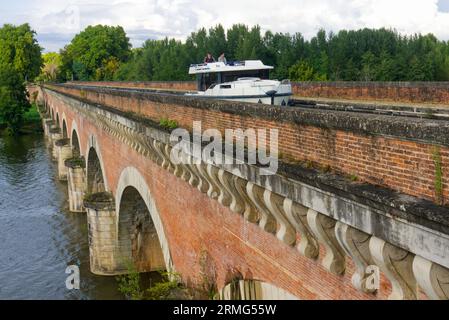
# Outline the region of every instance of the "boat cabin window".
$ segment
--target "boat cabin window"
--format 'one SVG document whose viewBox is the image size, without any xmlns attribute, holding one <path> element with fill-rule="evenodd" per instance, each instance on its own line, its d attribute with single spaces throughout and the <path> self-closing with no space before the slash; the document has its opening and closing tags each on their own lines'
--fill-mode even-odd
<svg viewBox="0 0 449 320">
<path fill-rule="evenodd" d="M 232 82 L 237 80 L 240 78 L 259 78 L 263 80 L 269 79 L 269 70 L 249 70 L 247 71 L 241 71 L 229 72 L 223 73 L 223 77 L 222 75 L 223 81 L 221 82 Z"/>
<path fill-rule="evenodd" d="M 203 73 L 197 75 L 197 83 L 198 91 L 207 91 L 213 85 L 229 82 L 233 82 L 238 80 L 240 78 L 259 78 L 263 80 L 269 79 L 269 70 L 249 70 L 247 71 L 235 71 L 216 73 Z M 222 86 L 220 88 L 225 89 L 229 89 L 232 87 L 226 87 Z"/>
<path fill-rule="evenodd" d="M 233 87 L 230 85 L 222 85 L 221 84 L 220 89 L 230 89 Z"/>
<path fill-rule="evenodd" d="M 197 82 L 198 90 L 201 91 L 205 91 L 209 89 L 212 85 L 219 83 L 221 83 L 218 78 L 218 74 L 214 73 L 207 73 L 203 74 L 199 74 L 197 77 Z"/>
</svg>

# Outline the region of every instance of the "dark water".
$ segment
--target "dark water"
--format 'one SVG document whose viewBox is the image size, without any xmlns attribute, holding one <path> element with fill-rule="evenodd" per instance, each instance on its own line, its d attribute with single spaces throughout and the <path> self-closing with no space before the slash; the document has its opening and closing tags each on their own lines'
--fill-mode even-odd
<svg viewBox="0 0 449 320">
<path fill-rule="evenodd" d="M 0 137 L 0 299 L 121 299 L 122 295 L 118 292 L 116 278 L 95 276 L 89 272 L 89 259 L 86 215 L 69 213 L 67 209 L 67 185 L 57 182 L 55 178 L 56 166 L 51 161 L 43 136 L 35 135 L 17 137 Z M 68 265 L 79 265 L 81 273 L 81 290 L 68 291 L 65 284 L 67 276 L 65 272 Z"/>
</svg>

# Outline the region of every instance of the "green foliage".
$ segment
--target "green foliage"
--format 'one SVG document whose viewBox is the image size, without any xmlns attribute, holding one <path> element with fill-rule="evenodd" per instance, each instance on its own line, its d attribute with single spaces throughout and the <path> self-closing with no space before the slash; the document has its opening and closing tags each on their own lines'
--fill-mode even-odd
<svg viewBox="0 0 449 320">
<path fill-rule="evenodd" d="M 224 52 L 229 61 L 236 60 L 259 59 L 275 67 L 272 73 L 272 78 L 311 81 L 321 80 L 370 81 L 438 81 L 449 80 L 449 43 L 438 40 L 431 34 L 425 35 L 402 36 L 394 30 L 380 29 L 365 29 L 350 31 L 343 30 L 335 34 L 319 30 L 316 36 L 307 42 L 300 33 L 293 34 L 275 33 L 268 31 L 263 34 L 259 26 L 249 27 L 242 24 L 236 24 L 226 31 L 220 24 L 208 30 L 204 28 L 192 33 L 184 43 L 173 40 L 148 40 L 143 48 L 134 50 L 129 61 L 121 65 L 115 75 L 116 80 L 142 81 L 161 80 L 192 80 L 187 74 L 189 64 L 202 62 L 207 52 L 211 52 L 216 58 Z"/>
<path fill-rule="evenodd" d="M 129 300 L 169 300 L 186 298 L 185 290 L 179 283 L 179 275 L 175 273 L 164 272 L 160 272 L 161 280 L 153 284 L 147 289 L 142 289 L 141 278 L 135 267 L 132 263 L 127 263 L 128 274 L 117 277 L 120 292 Z"/>
<path fill-rule="evenodd" d="M 6 23 L 0 30 L 0 66 L 10 66 L 23 79 L 33 81 L 40 73 L 42 62 L 41 51 L 42 49 L 37 42 L 35 31 L 31 30 L 29 24 L 25 24 L 18 26 L 14 26 Z"/>
<path fill-rule="evenodd" d="M 300 61 L 294 65 L 289 69 L 290 80 L 295 81 L 325 81 L 327 76 L 317 73 L 311 65 L 306 61 L 301 60 L 303 61 Z"/>
<path fill-rule="evenodd" d="M 9 132 L 13 134 L 17 134 L 24 120 L 24 113 L 31 107 L 27 97 L 26 89 L 22 78 L 18 72 L 10 65 L 4 64 L 0 64 L 0 122 L 7 126 Z"/>
<path fill-rule="evenodd" d="M 96 26 L 90 26 L 74 37 L 70 44 L 61 51 L 62 61 L 62 73 L 66 78 L 71 80 L 72 76 L 76 80 L 108 80 L 112 79 L 120 64 L 128 60 L 131 54 L 129 39 L 122 27 L 117 27 L 98 25 Z"/>
<path fill-rule="evenodd" d="M 164 118 L 165 119 L 161 119 L 159 125 L 164 128 L 169 130 L 173 130 L 179 127 L 178 123 L 174 120 L 172 120 Z"/>
<path fill-rule="evenodd" d="M 176 293 L 177 290 L 181 288 L 178 282 L 179 275 L 173 273 L 161 272 L 162 281 L 153 284 L 150 288 L 145 291 L 145 300 L 171 300 L 176 299 L 178 295 Z"/>
<path fill-rule="evenodd" d="M 33 103 L 30 109 L 24 113 L 24 117 L 23 118 L 25 123 L 39 122 L 41 119 L 41 117 L 38 111 L 38 107 L 36 103 Z"/>
<path fill-rule="evenodd" d="M 135 267 L 132 263 L 127 263 L 128 274 L 121 276 L 117 277 L 119 291 L 129 300 L 143 300 L 144 296 L 144 293 L 140 285 L 140 275 L 137 271 Z"/>
<path fill-rule="evenodd" d="M 61 55 L 55 52 L 51 52 L 43 55 L 43 62 L 44 64 L 41 71 L 40 75 L 36 79 L 36 81 L 41 82 L 54 82 L 61 81 L 62 77 L 61 73 L 61 69 L 63 64 Z"/>
<path fill-rule="evenodd" d="M 29 103 L 25 86 L 25 80 L 33 80 L 39 75 L 42 64 L 41 49 L 35 38 L 35 33 L 27 23 L 19 26 L 14 26 L 6 23 L 0 30 L 0 124 L 7 127 L 9 133 L 14 134 L 18 133 L 24 121 L 24 115 L 31 107 Z"/>
</svg>

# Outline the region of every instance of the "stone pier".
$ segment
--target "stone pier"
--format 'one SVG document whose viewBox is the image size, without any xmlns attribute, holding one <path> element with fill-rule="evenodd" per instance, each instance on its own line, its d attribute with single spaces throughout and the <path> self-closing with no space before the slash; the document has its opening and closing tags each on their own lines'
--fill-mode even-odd
<svg viewBox="0 0 449 320">
<path fill-rule="evenodd" d="M 55 147 L 56 151 L 55 156 L 57 157 L 58 169 L 58 179 L 61 181 L 66 181 L 67 179 L 68 170 L 65 164 L 65 160 L 66 160 L 72 157 L 72 149 L 70 145 L 70 140 L 68 139 L 60 139 L 55 142 Z"/>
<path fill-rule="evenodd" d="M 50 136 L 49 134 L 50 140 L 50 145 L 52 149 L 52 160 L 56 162 L 57 160 L 58 162 L 58 148 L 56 147 L 56 143 L 57 141 L 62 139 L 62 136 L 61 129 L 57 127 L 53 126 L 50 130 Z"/>
<path fill-rule="evenodd" d="M 118 254 L 117 245 L 116 219 L 115 202 L 112 194 L 104 192 L 86 196 L 84 200 L 84 206 L 87 212 L 90 261 L 90 269 L 92 273 L 99 275 L 113 275 L 120 274 L 117 267 L 118 263 L 117 258 Z M 127 273 L 125 268 L 122 273 Z"/>
<path fill-rule="evenodd" d="M 65 160 L 65 165 L 67 168 L 68 192 L 69 200 L 69 210 L 72 212 L 86 212 L 83 204 L 86 186 L 85 175 L 85 159 L 82 157 L 76 157 Z"/>
</svg>

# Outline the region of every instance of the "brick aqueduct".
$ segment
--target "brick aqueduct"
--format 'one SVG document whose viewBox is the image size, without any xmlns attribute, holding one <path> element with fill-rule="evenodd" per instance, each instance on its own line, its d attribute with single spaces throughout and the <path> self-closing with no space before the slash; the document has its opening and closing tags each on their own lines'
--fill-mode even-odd
<svg viewBox="0 0 449 320">
<path fill-rule="evenodd" d="M 139 271 L 167 270 L 179 272 L 183 282 L 193 287 L 214 283 L 221 298 L 270 299 L 449 299 L 449 148 L 449 123 L 441 120 L 397 117 L 382 115 L 268 106 L 202 100 L 169 93 L 77 84 L 28 87 L 40 105 L 45 133 L 58 168 L 58 179 L 68 180 L 70 211 L 87 212 L 91 271 L 99 275 L 115 275 L 127 272 L 127 262 L 132 261 Z M 174 119 L 181 127 L 192 129 L 192 121 L 201 121 L 204 129 L 279 128 L 280 169 L 276 175 L 263 176 L 258 166 L 247 164 L 223 165 L 209 162 L 175 165 L 169 157 L 172 147 L 169 131 L 159 126 L 160 119 Z M 379 274 L 379 286 L 375 287 L 376 274 Z"/>
</svg>

